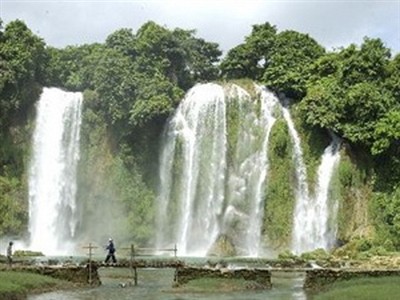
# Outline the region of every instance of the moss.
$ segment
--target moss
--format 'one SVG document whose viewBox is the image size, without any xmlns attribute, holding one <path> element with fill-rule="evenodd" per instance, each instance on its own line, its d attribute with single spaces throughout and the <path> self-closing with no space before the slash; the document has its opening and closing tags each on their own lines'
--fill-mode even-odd
<svg viewBox="0 0 400 300">
<path fill-rule="evenodd" d="M 283 248 L 289 245 L 290 242 L 295 202 L 294 183 L 294 167 L 292 159 L 292 143 L 288 134 L 288 130 L 285 120 L 278 119 L 271 131 L 268 154 L 270 165 L 266 185 L 265 210 L 264 226 L 263 229 L 268 239 L 268 243 L 275 248 Z"/>
<path fill-rule="evenodd" d="M 370 202 L 372 195 L 372 189 L 369 163 L 360 155 L 356 155 L 350 151 L 346 146 L 341 154 L 341 158 L 338 169 L 338 178 L 337 187 L 340 191 L 338 219 L 337 220 L 338 232 L 337 236 L 339 240 L 346 242 L 356 237 L 371 237 L 374 233 L 374 229 L 371 222 L 370 215 Z"/>
<path fill-rule="evenodd" d="M 255 84 L 254 80 L 246 78 L 242 78 L 244 79 L 233 79 L 228 81 L 217 81 L 216 83 L 221 85 L 224 86 L 235 84 L 242 88 L 248 92 L 251 98 L 255 99 L 257 96 L 257 91 L 254 84 Z"/>
<path fill-rule="evenodd" d="M 221 234 L 217 239 L 214 244 L 209 251 L 207 255 L 208 256 L 228 257 L 232 257 L 237 255 L 237 253 L 234 245 L 230 239 L 227 235 Z"/>
<path fill-rule="evenodd" d="M 239 137 L 240 132 L 243 125 L 241 114 L 242 114 L 241 110 L 242 110 L 241 106 L 240 99 L 236 97 L 232 98 L 231 97 L 227 103 L 226 112 L 227 144 L 227 156 L 228 166 L 233 166 L 233 162 L 236 154 L 236 149 Z"/>
<path fill-rule="evenodd" d="M 32 257 L 43 256 L 45 255 L 41 252 L 26 250 L 16 250 L 13 255 L 16 257 Z"/>
<path fill-rule="evenodd" d="M 327 260 L 330 258 L 330 254 L 323 249 L 317 249 L 315 250 L 310 252 L 306 252 L 301 254 L 301 258 L 305 260 Z"/>
<path fill-rule="evenodd" d="M 298 108 L 298 105 L 291 105 L 291 111 L 292 117 L 301 140 L 302 147 L 303 153 L 303 160 L 306 166 L 310 193 L 313 193 L 318 179 L 318 175 L 317 173 L 319 164 L 320 164 L 322 155 L 325 149 L 330 143 L 331 139 L 327 131 L 316 127 L 312 127 L 306 124 L 303 119 Z"/>
</svg>

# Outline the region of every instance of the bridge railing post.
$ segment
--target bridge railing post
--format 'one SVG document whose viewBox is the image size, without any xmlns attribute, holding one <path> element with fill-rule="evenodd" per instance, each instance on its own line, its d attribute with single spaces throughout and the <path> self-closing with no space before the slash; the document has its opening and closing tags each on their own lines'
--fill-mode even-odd
<svg viewBox="0 0 400 300">
<path fill-rule="evenodd" d="M 177 257 L 177 246 L 175 243 L 173 251 L 174 249 L 175 264 L 176 264 L 175 268 L 174 281 L 176 285 L 178 282 L 178 269 L 179 269 Z"/>
<path fill-rule="evenodd" d="M 134 276 L 134 285 L 137 286 L 138 280 L 137 267 L 135 263 L 135 266 L 133 266 L 133 262 L 135 257 L 135 249 L 134 244 L 131 244 L 131 267 L 133 268 Z"/>
<path fill-rule="evenodd" d="M 98 247 L 93 246 L 92 243 L 89 243 L 88 247 L 83 247 L 86 249 L 88 249 L 88 257 L 89 255 L 88 264 L 88 281 L 89 285 L 92 285 L 92 258 L 93 254 L 92 250 Z"/>
</svg>

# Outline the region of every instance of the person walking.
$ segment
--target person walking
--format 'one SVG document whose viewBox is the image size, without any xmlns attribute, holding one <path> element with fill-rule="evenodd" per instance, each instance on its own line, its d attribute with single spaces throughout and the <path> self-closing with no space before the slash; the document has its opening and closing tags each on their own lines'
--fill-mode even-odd
<svg viewBox="0 0 400 300">
<path fill-rule="evenodd" d="M 7 260 L 10 267 L 11 267 L 12 263 L 12 249 L 13 243 L 14 242 L 10 241 L 8 246 L 7 249 Z"/>
<path fill-rule="evenodd" d="M 107 257 L 106 255 L 105 263 L 109 263 L 108 262 L 111 258 L 114 265 L 117 261 L 115 255 L 116 250 L 112 239 L 110 237 L 109 241 L 108 246 L 107 244 L 106 250 L 108 250 Z"/>
</svg>

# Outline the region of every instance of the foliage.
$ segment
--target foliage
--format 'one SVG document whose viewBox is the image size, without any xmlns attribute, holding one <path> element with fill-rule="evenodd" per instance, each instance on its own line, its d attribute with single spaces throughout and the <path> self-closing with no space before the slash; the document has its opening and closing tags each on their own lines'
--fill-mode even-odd
<svg viewBox="0 0 400 300">
<path fill-rule="evenodd" d="M 46 63 L 46 55 L 43 41 L 31 32 L 24 22 L 17 20 L 7 24 L 0 40 L 0 123 L 2 131 L 10 126 L 11 119 L 18 114 L 23 114 L 36 99 L 38 92 L 37 83 L 43 82 L 43 69 Z M 25 118 L 27 116 L 21 115 Z"/>
<path fill-rule="evenodd" d="M 393 192 L 389 194 L 381 193 L 375 193 L 373 199 L 371 206 L 371 211 L 373 214 L 372 218 L 375 226 L 378 232 L 378 236 L 377 240 L 383 244 L 388 240 L 392 241 L 395 248 L 400 250 L 400 187 L 397 187 Z"/>
<path fill-rule="evenodd" d="M 130 243 L 145 244 L 153 237 L 152 226 L 154 219 L 154 196 L 151 190 L 143 181 L 135 161 L 135 156 L 126 151 L 126 147 L 120 145 L 121 150 L 118 154 L 114 153 L 113 147 L 115 140 L 107 134 L 107 128 L 102 116 L 96 115 L 92 109 L 98 101 L 97 94 L 88 90 L 84 94 L 85 99 L 84 104 L 81 141 L 83 146 L 81 150 L 81 162 L 79 166 L 78 202 L 81 206 L 79 210 L 85 213 L 79 226 L 80 240 L 89 237 L 100 242 L 105 240 L 111 235 L 119 243 Z"/>
<path fill-rule="evenodd" d="M 357 300 L 368 299 L 393 299 L 397 298 L 400 292 L 400 288 L 398 284 L 398 277 L 381 277 L 379 278 L 367 277 L 365 278 L 357 278 L 344 281 L 338 281 L 329 286 L 329 289 L 319 293 L 317 295 L 313 295 L 312 299 L 320 300 L 339 299 L 353 299 Z"/>
<path fill-rule="evenodd" d="M 299 257 L 294 254 L 289 250 L 284 250 L 284 251 L 278 254 L 278 259 L 281 260 L 297 260 L 298 258 Z"/>
<path fill-rule="evenodd" d="M 295 201 L 293 184 L 294 176 L 294 168 L 292 160 L 292 146 L 286 123 L 282 119 L 278 119 L 271 131 L 268 153 L 270 164 L 270 168 L 268 172 L 268 178 L 266 186 L 263 232 L 268 236 L 269 242 L 277 248 L 281 248 L 284 246 L 289 246 L 291 236 L 293 213 Z"/>
<path fill-rule="evenodd" d="M 396 91 L 396 85 L 398 73 L 397 60 L 389 61 L 390 51 L 385 47 L 380 39 L 373 39 L 365 38 L 363 43 L 358 49 L 354 44 L 336 53 L 329 54 L 317 60 L 311 68 L 315 74 L 310 78 L 306 95 L 301 104 L 305 119 L 308 124 L 332 130 L 353 143 L 366 148 L 374 155 L 382 153 L 390 148 L 395 143 L 399 136 L 397 127 L 388 128 L 393 124 L 397 124 L 397 113 L 391 111 L 400 105 L 395 101 Z"/>
<path fill-rule="evenodd" d="M 341 159 L 338 168 L 338 185 L 337 189 L 340 191 L 339 204 L 339 210 L 337 222 L 338 228 L 337 238 L 340 243 L 345 243 L 356 237 L 366 237 L 370 238 L 373 234 L 373 230 L 370 225 L 369 210 L 369 202 L 372 192 L 372 184 L 371 179 L 373 170 L 371 161 L 364 155 L 360 151 L 358 156 L 351 156 L 352 151 L 341 151 Z"/>
<path fill-rule="evenodd" d="M 300 257 L 305 260 L 326 260 L 330 258 L 330 254 L 328 253 L 323 249 L 320 248 L 315 250 L 314 251 L 302 253 Z"/>
<path fill-rule="evenodd" d="M 267 22 L 261 25 L 253 25 L 252 32 L 245 40 L 245 42 L 228 51 L 226 58 L 222 62 L 220 68 L 223 77 L 228 79 L 249 78 L 255 80 L 261 79 L 263 73 L 270 60 L 270 53 L 274 45 L 276 33 L 276 28 Z"/>
<path fill-rule="evenodd" d="M 302 98 L 306 92 L 306 84 L 307 80 L 310 76 L 310 68 L 312 63 L 324 53 L 324 49 L 313 39 L 310 36 L 293 31 L 283 31 L 277 35 L 270 61 L 263 75 L 263 81 L 270 87 L 276 91 L 284 93 L 288 97 L 296 99 Z"/>
<path fill-rule="evenodd" d="M 45 255 L 41 252 L 26 250 L 16 250 L 13 254 L 14 257 L 34 257 L 43 256 Z"/>
<path fill-rule="evenodd" d="M 44 290 L 63 286 L 65 287 L 65 283 L 57 279 L 46 276 L 24 272 L 8 271 L 0 271 L 0 298 L 5 299 L 19 299 L 19 295 L 22 299 L 29 292 Z"/>
<path fill-rule="evenodd" d="M 327 146 L 331 143 L 332 139 L 331 135 L 326 133 L 326 130 L 316 127 L 310 126 L 306 123 L 302 117 L 302 113 L 301 108 L 299 104 L 295 103 L 290 108 L 292 118 L 295 124 L 296 129 L 300 137 L 303 154 L 303 159 L 307 169 L 307 178 L 311 194 L 314 189 L 318 179 L 318 167 L 321 161 L 321 158 Z"/>
<path fill-rule="evenodd" d="M 298 99 L 305 95 L 306 86 L 306 82 L 310 75 L 310 68 L 313 61 L 324 54 L 324 50 L 317 42 L 307 35 L 292 31 L 285 31 L 277 33 L 276 27 L 266 23 L 261 25 L 254 25 L 252 32 L 245 40 L 245 43 L 239 45 L 228 52 L 227 56 L 221 64 L 221 71 L 223 76 L 228 79 L 237 78 L 250 78 L 256 80 L 261 80 L 269 87 L 275 91 L 285 93 L 286 96 Z"/>
<path fill-rule="evenodd" d="M 17 178 L 13 177 L 6 177 L 0 176 L 0 215 L 2 216 L 0 220 L 0 235 L 12 235 L 16 236 L 22 232 L 26 229 L 26 224 L 28 219 L 27 206 L 26 202 L 24 201 L 25 195 L 23 192 L 24 188 L 23 189 L 21 182 Z"/>
</svg>

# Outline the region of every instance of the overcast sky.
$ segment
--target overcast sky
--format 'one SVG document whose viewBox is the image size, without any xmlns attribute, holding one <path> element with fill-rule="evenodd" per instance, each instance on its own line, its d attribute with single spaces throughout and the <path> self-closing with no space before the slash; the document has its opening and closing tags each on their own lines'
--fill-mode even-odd
<svg viewBox="0 0 400 300">
<path fill-rule="evenodd" d="M 197 30 L 197 36 L 218 43 L 225 52 L 243 41 L 244 37 L 251 32 L 251 25 L 267 22 L 277 26 L 278 30 L 290 29 L 309 34 L 329 50 L 346 46 L 352 43 L 360 44 L 365 36 L 381 38 L 394 53 L 400 53 L 400 0 L 338 0 L 334 1 L 322 0 L 263 1 L 257 0 L 146 0 L 84 0 L 57 1 L 53 0 L 0 0 L 0 18 L 6 23 L 18 19 L 24 20 L 31 30 L 43 38 L 47 44 L 58 47 L 104 41 L 109 34 L 120 28 L 131 28 L 135 31 L 147 21 L 152 20 L 171 29 L 177 27 Z"/>
</svg>

